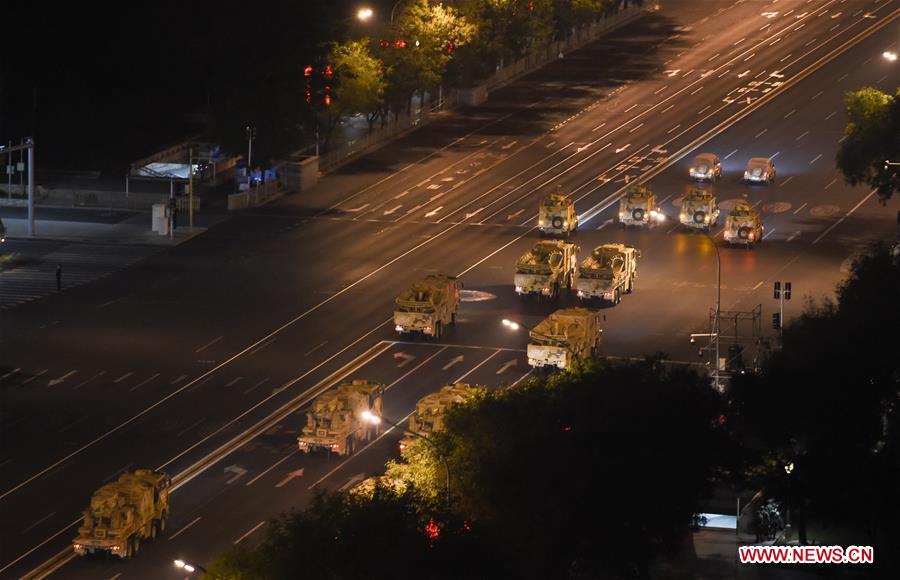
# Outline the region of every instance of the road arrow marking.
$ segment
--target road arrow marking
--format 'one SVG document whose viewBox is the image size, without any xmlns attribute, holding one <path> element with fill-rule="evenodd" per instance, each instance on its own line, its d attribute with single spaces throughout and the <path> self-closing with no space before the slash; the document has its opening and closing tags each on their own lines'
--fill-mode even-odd
<svg viewBox="0 0 900 580">
<path fill-rule="evenodd" d="M 395 352 L 393 355 L 394 359 L 404 359 L 397 366 L 397 368 L 401 368 L 405 366 L 417 357 L 403 352 Z"/>
<path fill-rule="evenodd" d="M 518 359 L 511 359 L 502 365 L 498 371 L 495 373 L 498 375 L 503 373 L 510 368 L 516 366 L 518 361 L 516 360 Z"/>
<path fill-rule="evenodd" d="M 54 386 L 61 383 L 78 372 L 73 370 L 60 377 L 56 379 L 52 379 L 48 382 L 48 386 Z"/>
<path fill-rule="evenodd" d="M 425 214 L 425 217 L 433 217 L 443 209 L 443 206 L 439 206 L 439 207 Z"/>
<path fill-rule="evenodd" d="M 280 488 L 289 482 L 294 478 L 303 476 L 304 472 L 303 468 L 290 472 L 285 478 L 275 485 L 276 488 Z"/>
<path fill-rule="evenodd" d="M 233 473 L 234 475 L 230 479 L 226 480 L 226 484 L 232 483 L 247 473 L 247 470 L 236 465 L 230 465 L 224 469 L 224 473 Z"/>
<path fill-rule="evenodd" d="M 662 146 L 657 146 L 650 151 L 653 153 L 662 154 L 666 154 L 667 150 L 660 147 Z"/>
<path fill-rule="evenodd" d="M 382 215 L 390 215 L 394 213 L 402 207 L 402 203 L 389 210 L 384 211 Z"/>
<path fill-rule="evenodd" d="M 675 69 L 673 70 L 668 70 L 664 72 L 670 77 L 673 77 L 677 75 L 680 71 L 682 69 Z"/>
<path fill-rule="evenodd" d="M 750 73 L 750 70 L 748 69 L 743 72 L 738 74 L 737 76 L 738 78 L 742 78 Z"/>
<path fill-rule="evenodd" d="M 616 148 L 615 153 L 620 153 L 626 150 L 630 147 L 630 144 L 626 144 L 626 145 L 620 148 Z"/>
<path fill-rule="evenodd" d="M 464 360 L 464 356 L 463 355 L 459 355 L 451 360 L 450 362 L 442 367 L 442 370 L 446 371 L 447 370 Z"/>
<path fill-rule="evenodd" d="M 483 208 L 479 208 L 473 212 L 465 214 L 465 219 L 469 219 L 484 210 L 485 208 L 481 207 Z"/>
<path fill-rule="evenodd" d="M 515 140 L 501 147 L 501 149 L 506 150 L 507 150 L 512 147 L 517 143 L 517 140 Z"/>
<path fill-rule="evenodd" d="M 360 212 L 371 204 L 367 203 L 363 205 L 356 208 L 346 210 L 349 212 Z"/>
<path fill-rule="evenodd" d="M 524 208 L 512 214 L 508 214 L 507 219 L 508 221 L 513 219 L 524 212 Z"/>
</svg>

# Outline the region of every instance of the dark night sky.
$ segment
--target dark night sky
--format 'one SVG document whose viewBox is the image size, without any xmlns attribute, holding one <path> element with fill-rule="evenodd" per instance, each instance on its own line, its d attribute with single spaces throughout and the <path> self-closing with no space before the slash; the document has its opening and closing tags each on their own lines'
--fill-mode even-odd
<svg viewBox="0 0 900 580">
<path fill-rule="evenodd" d="M 279 0 L 264 2 L 159 0 L 155 2 L 122 2 L 113 9 L 88 3 L 17 2 L 15 6 L 4 6 L 4 51 L 0 57 L 0 138 L 3 142 L 34 134 L 44 166 L 122 172 L 128 162 L 203 128 L 188 121 L 187 114 L 202 110 L 207 103 L 225 103 L 241 84 L 244 70 L 290 70 L 304 62 L 320 43 L 334 36 L 333 23 L 350 15 L 355 4 L 347 0 Z"/>
</svg>

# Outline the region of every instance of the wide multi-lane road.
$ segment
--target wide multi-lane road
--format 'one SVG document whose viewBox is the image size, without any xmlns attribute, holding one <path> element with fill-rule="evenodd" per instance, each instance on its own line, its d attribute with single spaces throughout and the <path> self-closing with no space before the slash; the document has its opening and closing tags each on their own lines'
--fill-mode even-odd
<svg viewBox="0 0 900 580">
<path fill-rule="evenodd" d="M 203 236 L 110 279 L 9 311 L 4 320 L 0 474 L 0 576 L 19 576 L 50 560 L 63 576 L 156 578 L 169 574 L 168 561 L 179 555 L 204 560 L 225 546 L 253 539 L 267 518 L 306 501 L 313 485 L 339 488 L 380 466 L 393 448 L 390 434 L 347 462 L 294 453 L 304 402 L 348 376 L 375 379 L 389 384 L 385 414 L 403 418 L 420 396 L 458 379 L 496 387 L 526 377 L 525 337 L 504 331 L 502 317 L 535 324 L 554 306 L 519 302 L 512 293 L 512 264 L 535 240 L 536 202 L 551 186 L 574 192 L 583 227 L 576 238 L 583 254 L 602 241 L 625 241 L 642 249 L 637 290 L 605 315 L 604 350 L 611 356 L 636 356 L 661 349 L 677 360 L 699 361 L 686 335 L 704 329 L 715 297 L 715 260 L 709 240 L 668 224 L 649 232 L 619 230 L 613 220 L 616 197 L 631 180 L 647 179 L 670 216 L 677 217 L 676 200 L 685 193 L 689 155 L 708 149 L 724 159 L 725 178 L 712 188 L 723 203 L 745 197 L 763 211 L 767 238 L 755 251 L 721 248 L 723 309 L 748 310 L 762 303 L 767 330 L 773 279 L 791 280 L 798 296 L 829 294 L 852 255 L 868 242 L 892 237 L 895 203 L 885 209 L 865 189 L 845 187 L 831 162 L 843 130 L 842 93 L 867 83 L 892 91 L 898 72 L 878 56 L 895 38 L 897 10 L 889 1 L 667 2 L 664 8 L 496 94 L 489 105 L 450 116 L 324 179 L 315 190 L 220 225 Z M 168 538 L 145 548 L 136 561 L 124 565 L 60 558 L 91 491 L 121 471 L 138 466 L 162 467 L 177 477 Z M 411 280 L 433 271 L 462 275 L 468 291 L 457 326 L 437 345 L 395 343 L 388 322 L 393 297 Z M 746 187 L 738 182 L 747 158 L 774 156 L 779 180 L 769 187 Z"/>
</svg>

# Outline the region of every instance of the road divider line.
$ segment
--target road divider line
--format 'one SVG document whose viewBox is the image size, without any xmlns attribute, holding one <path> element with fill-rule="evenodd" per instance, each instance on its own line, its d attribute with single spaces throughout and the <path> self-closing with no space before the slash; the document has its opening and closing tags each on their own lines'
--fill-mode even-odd
<svg viewBox="0 0 900 580">
<path fill-rule="evenodd" d="M 251 485 L 282 463 L 298 453 L 299 451 L 298 449 L 294 449 L 293 451 L 250 480 L 244 486 L 249 486 Z"/>
<path fill-rule="evenodd" d="M 246 538 L 251 535 L 261 527 L 266 524 L 266 521 L 261 521 L 255 526 L 250 530 L 233 542 L 233 545 L 236 545 Z"/>
<path fill-rule="evenodd" d="M 160 376 L 160 373 L 157 373 L 134 386 L 129 389 L 130 391 L 134 391 L 142 386 L 143 386 L 154 380 L 156 378 Z"/>
<path fill-rule="evenodd" d="M 182 527 L 176 532 L 168 537 L 168 540 L 172 540 L 184 532 L 195 524 L 203 518 L 199 516 L 183 527 Z"/>
</svg>

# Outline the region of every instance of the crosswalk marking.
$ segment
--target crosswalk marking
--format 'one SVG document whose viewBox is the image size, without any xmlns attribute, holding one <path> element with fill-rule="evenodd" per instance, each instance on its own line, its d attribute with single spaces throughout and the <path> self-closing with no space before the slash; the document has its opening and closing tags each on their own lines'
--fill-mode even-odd
<svg viewBox="0 0 900 580">
<path fill-rule="evenodd" d="M 20 266 L 0 273 L 0 309 L 6 309 L 47 295 L 56 291 L 56 269 L 59 264 L 62 269 L 62 286 L 64 290 L 92 282 L 105 277 L 116 271 L 127 267 L 160 251 L 161 247 L 147 246 L 129 246 L 125 245 L 107 246 L 75 243 L 70 244 L 42 256 L 37 263 Z"/>
</svg>

